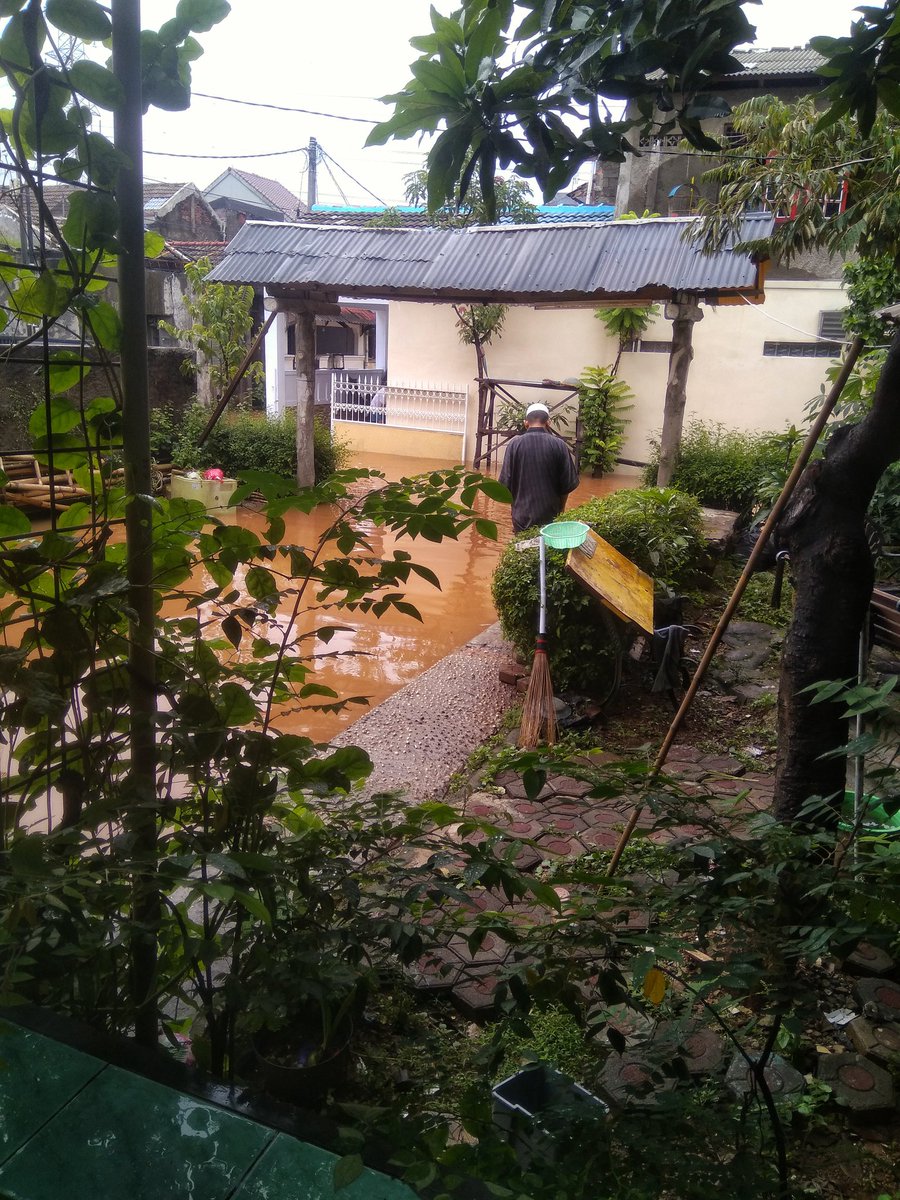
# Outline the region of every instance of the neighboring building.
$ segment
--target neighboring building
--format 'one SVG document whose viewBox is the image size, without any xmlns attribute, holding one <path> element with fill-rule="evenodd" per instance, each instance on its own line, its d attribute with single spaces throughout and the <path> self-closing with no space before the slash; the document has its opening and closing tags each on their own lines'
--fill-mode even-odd
<svg viewBox="0 0 900 1200">
<path fill-rule="evenodd" d="M 308 213 L 307 206 L 280 182 L 229 166 L 202 193 L 221 221 L 225 239 L 229 242 L 245 220 L 292 221 Z"/>
<path fill-rule="evenodd" d="M 342 299 L 342 318 L 356 306 L 373 313 L 383 342 L 377 348 L 377 377 L 334 368 L 320 371 L 318 377 L 335 389 L 334 415 L 341 423 L 341 435 L 358 447 L 399 454 L 472 457 L 477 419 L 476 363 L 473 348 L 460 342 L 454 309 L 439 290 L 429 303 L 428 292 L 442 276 L 422 265 L 421 299 Z M 838 281 L 766 280 L 764 305 L 740 302 L 726 307 L 703 307 L 704 318 L 694 327 L 694 358 L 688 384 L 687 416 L 756 431 L 778 430 L 803 423 L 805 405 L 820 392 L 828 365 L 840 352 L 843 293 Z M 581 301 L 579 308 L 551 296 L 510 305 L 502 335 L 487 348 L 490 376 L 510 380 L 576 380 L 585 367 L 612 363 L 617 347 L 593 312 L 600 299 Z M 651 439 L 661 427 L 672 327 L 661 311 L 643 338 L 622 357 L 619 373 L 636 395 L 630 412 L 622 458 L 641 464 L 649 457 Z M 398 262 L 422 260 L 431 231 L 364 231 L 388 240 L 377 267 L 358 254 L 344 276 L 334 274 L 337 229 L 327 230 L 330 241 L 309 251 L 321 288 L 354 278 L 359 291 L 380 281 L 382 298 L 396 290 L 391 239 L 414 240 L 407 251 L 396 255 Z M 295 404 L 295 385 L 285 317 L 280 313 L 268 336 L 267 401 L 272 412 Z M 524 274 L 554 266 L 560 282 L 582 269 L 586 254 L 561 246 L 519 248 L 511 239 L 505 258 Z M 626 223 L 638 241 L 642 229 L 660 225 L 663 235 L 649 265 L 662 276 L 683 244 L 680 233 L 687 222 L 684 218 Z M 277 280 L 283 285 L 304 255 L 286 250 L 287 230 L 255 230 Z M 492 261 L 476 247 L 477 229 L 465 234 L 472 242 L 472 257 L 454 256 L 444 272 L 464 289 L 478 262 Z M 366 406 L 383 378 L 387 392 L 387 420 L 381 424 L 369 418 Z M 613 256 L 617 270 L 627 271 L 639 250 L 629 241 Z M 259 282 L 250 263 L 232 276 L 224 259 L 225 277 Z M 527 397 L 555 402 L 560 393 L 535 389 Z M 357 227 L 346 230 L 356 240 L 365 234 Z M 366 252 L 374 262 L 378 246 Z M 327 400 L 327 388 L 316 397 Z"/>
<path fill-rule="evenodd" d="M 221 223 L 197 186 L 192 183 L 166 183 L 145 181 L 143 189 L 144 201 L 144 220 L 146 229 L 158 233 L 168 242 L 186 240 L 221 241 L 223 236 Z M 68 184 L 52 184 L 44 187 L 44 198 L 53 216 L 60 222 L 66 220 L 69 198 L 76 189 Z"/>
<path fill-rule="evenodd" d="M 717 163 L 715 156 L 683 149 L 683 135 L 677 131 L 658 137 L 642 137 L 639 143 L 640 155 L 629 155 L 619 169 L 615 197 L 616 215 L 631 212 L 641 214 L 646 211 L 664 216 L 687 215 L 696 211 L 700 196 L 714 197 L 714 185 L 699 183 L 700 177 Z M 739 142 L 730 124 L 729 110 L 754 96 L 770 94 L 790 103 L 816 90 L 823 82 L 818 72 L 825 59 L 810 48 L 740 50 L 734 55 L 745 64 L 743 70 L 723 77 L 716 81 L 709 105 L 715 109 L 717 99 L 721 100 L 720 115 L 704 119 L 704 132 L 738 150 Z"/>
<path fill-rule="evenodd" d="M 182 369 L 182 364 L 193 356 L 160 328 L 163 320 L 182 325 L 188 319 L 184 305 L 184 255 L 169 244 L 156 259 L 147 259 L 145 272 L 151 394 L 157 403 L 169 403 L 177 407 L 187 403 L 193 394 L 193 385 Z M 0 430 L 10 428 L 8 408 L 17 401 L 25 405 L 37 403 L 34 348 L 16 352 L 16 344 L 36 331 L 38 327 L 13 318 L 0 333 L 0 345 L 3 349 L 2 386 L 0 390 Z M 193 185 L 148 185 L 145 191 L 145 212 L 148 228 L 197 229 L 218 234 L 219 225 Z M 16 189 L 9 190 L 0 204 L 0 246 L 25 261 L 33 261 L 40 234 L 33 224 L 34 208 Z M 49 329 L 51 349 L 78 349 L 82 343 L 77 315 L 66 311 Z M 63 222 L 71 189 L 61 184 L 46 187 L 45 195 L 56 218 Z M 108 383 L 103 372 L 95 370 L 85 380 L 85 396 L 108 392 Z M 102 298 L 116 303 L 116 282 L 112 278 Z M 30 440 L 19 430 L 17 448 L 26 449 Z M 47 252 L 52 263 L 55 250 L 50 242 Z"/>
</svg>

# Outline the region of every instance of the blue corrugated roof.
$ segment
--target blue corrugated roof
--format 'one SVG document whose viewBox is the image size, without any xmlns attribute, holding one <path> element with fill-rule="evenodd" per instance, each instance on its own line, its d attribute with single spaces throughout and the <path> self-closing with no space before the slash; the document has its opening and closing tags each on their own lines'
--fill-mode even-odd
<svg viewBox="0 0 900 1200">
<path fill-rule="evenodd" d="M 304 214 L 304 222 L 325 225 L 344 224 L 366 227 L 386 211 L 384 205 L 334 205 L 316 204 L 310 211 L 309 216 Z M 585 222 L 612 220 L 614 212 L 613 205 L 569 205 L 551 204 L 536 206 L 535 222 L 542 224 L 564 221 Z M 403 216 L 403 226 L 422 228 L 432 227 L 427 211 L 422 205 L 395 205 L 390 210 Z M 514 217 L 501 217 L 498 224 L 505 225 L 514 223 Z"/>
<path fill-rule="evenodd" d="M 677 290 L 713 297 L 719 293 L 761 291 L 757 264 L 747 255 L 728 249 L 704 255 L 689 238 L 700 219 L 688 217 L 585 223 L 574 222 L 456 229 L 377 228 L 247 222 L 229 246 L 228 253 L 208 278 L 218 281 L 255 284 L 288 294 L 313 291 L 390 298 L 515 302 L 570 301 L 633 297 L 666 298 Z M 775 224 L 771 214 L 748 214 L 741 237 L 746 241 L 769 237 Z"/>
</svg>

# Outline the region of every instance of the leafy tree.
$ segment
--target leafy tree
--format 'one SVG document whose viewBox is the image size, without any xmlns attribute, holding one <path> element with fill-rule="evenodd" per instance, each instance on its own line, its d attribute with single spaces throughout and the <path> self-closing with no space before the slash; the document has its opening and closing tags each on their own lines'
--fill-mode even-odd
<svg viewBox="0 0 900 1200">
<path fill-rule="evenodd" d="M 812 704 L 808 689 L 820 679 L 848 679 L 856 673 L 857 639 L 868 609 L 874 575 L 865 522 L 882 475 L 900 455 L 900 423 L 896 419 L 900 381 L 900 342 L 895 335 L 892 349 L 864 367 L 859 378 L 867 381 L 868 404 L 857 404 L 850 424 L 844 415 L 834 422 L 822 456 L 804 474 L 776 532 L 782 547 L 789 552 L 796 589 L 794 618 L 785 640 L 779 696 L 779 747 L 776 781 L 776 811 L 784 818 L 795 818 L 811 793 L 834 798 L 837 807 L 844 789 L 845 759 L 834 751 L 847 741 L 844 708 L 833 700 Z M 743 138 L 740 158 L 727 158 L 704 176 L 718 185 L 718 199 L 703 202 L 704 238 L 716 246 L 737 229 L 742 211 L 767 206 L 786 215 L 765 244 L 755 246 L 787 260 L 815 248 L 861 258 L 845 269 L 852 298 L 847 328 L 880 343 L 888 335 L 876 309 L 897 299 L 897 264 L 900 259 L 900 124 L 892 111 L 875 111 L 864 130 L 847 102 L 824 113 L 815 95 L 788 105 L 771 97 L 757 97 L 734 109 L 734 128 Z"/>
<path fill-rule="evenodd" d="M 535 223 L 538 217 L 538 210 L 533 201 L 530 187 L 522 179 L 497 177 L 493 182 L 493 209 L 489 210 L 479 180 L 472 179 L 464 195 L 457 187 L 449 202 L 429 211 L 429 216 L 432 224 L 444 227 L 460 227 L 489 224 L 502 219 L 514 224 Z M 424 204 L 428 197 L 428 169 L 423 168 L 404 176 L 405 194 L 408 204 Z"/>
<path fill-rule="evenodd" d="M 702 179 L 716 184 L 716 199 L 700 201 L 700 212 L 705 218 L 703 236 L 705 243 L 717 247 L 738 232 L 744 212 L 767 209 L 791 218 L 778 223 L 770 239 L 750 245 L 786 262 L 807 250 L 823 249 L 844 257 L 854 253 L 870 259 L 883 254 L 894 257 L 900 247 L 900 121 L 888 112 L 880 112 L 865 135 L 853 117 L 824 118 L 819 97 L 809 96 L 789 104 L 773 96 L 757 96 L 735 107 L 730 120 L 741 140 L 740 153 L 725 156 L 719 165 L 706 172 Z"/>
<path fill-rule="evenodd" d="M 716 77 L 742 68 L 732 49 L 753 40 L 754 30 L 740 0 L 610 0 L 588 5 L 569 0 L 465 0 L 449 18 L 432 11 L 432 33 L 411 40 L 420 57 L 411 65 L 413 77 L 401 91 L 385 98 L 394 104 L 394 114 L 371 131 L 369 145 L 431 133 L 438 133 L 428 157 L 428 205 L 434 210 L 479 179 L 489 211 L 493 211 L 493 181 L 497 165 L 537 181 L 546 196 L 566 185 L 581 164 L 593 158 L 619 162 L 635 150 L 637 137 L 681 130 L 692 147 L 714 151 L 720 147 L 703 129 L 703 120 L 728 108 L 715 91 Z M 900 34 L 896 21 L 900 0 L 887 0 L 882 8 L 862 7 L 848 38 L 813 38 L 810 45 L 828 60 L 820 72 L 829 81 L 821 97 L 831 105 L 821 119 L 823 129 L 846 116 L 856 118 L 861 135 L 867 139 L 878 119 L 879 108 L 900 119 Z M 613 117 L 608 100 L 629 101 L 625 116 Z"/>
<path fill-rule="evenodd" d="M 568 0 L 465 0 L 450 18 L 431 10 L 432 32 L 411 42 L 422 54 L 411 66 L 413 77 L 403 90 L 385 99 L 394 103 L 394 115 L 374 128 L 367 144 L 438 132 L 428 156 L 427 201 L 433 212 L 459 195 L 464 198 L 473 179 L 479 180 L 489 221 L 497 213 L 494 180 L 498 166 L 536 180 L 547 197 L 565 185 L 582 163 L 595 158 L 623 162 L 636 136 L 680 129 L 695 147 L 716 148 L 700 124 L 713 110 L 705 93 L 716 75 L 741 69 L 731 50 L 752 38 L 753 29 L 738 0 L 606 0 L 591 5 Z M 628 114 L 615 118 L 606 100 L 630 100 Z"/>
<path fill-rule="evenodd" d="M 594 315 L 604 326 L 608 332 L 617 339 L 617 351 L 615 360 L 610 369 L 611 376 L 617 375 L 622 353 L 629 342 L 639 338 L 645 332 L 659 312 L 657 304 L 644 307 L 605 307 L 597 309 Z"/>
<path fill-rule="evenodd" d="M 252 310 L 253 287 L 210 282 L 206 278 L 212 267 L 210 259 L 206 257 L 185 266 L 185 274 L 189 285 L 186 306 L 193 323 L 185 329 L 162 321 L 161 326 L 170 334 L 192 346 L 196 350 L 209 373 L 210 387 L 214 396 L 220 395 L 234 376 L 246 354 L 248 339 L 253 326 Z M 264 380 L 264 367 L 261 362 L 253 362 L 244 374 L 250 382 Z M 189 361 L 184 364 L 189 372 L 194 368 Z"/>
</svg>

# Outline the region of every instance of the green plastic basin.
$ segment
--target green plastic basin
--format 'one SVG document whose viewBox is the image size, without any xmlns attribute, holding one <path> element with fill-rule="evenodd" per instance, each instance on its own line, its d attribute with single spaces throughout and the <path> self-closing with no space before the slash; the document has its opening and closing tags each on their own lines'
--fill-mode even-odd
<svg viewBox="0 0 900 1200">
<path fill-rule="evenodd" d="M 886 810 L 875 796 L 863 796 L 862 800 L 865 810 L 860 827 L 861 832 L 869 834 L 884 834 L 895 835 L 900 834 L 900 810 L 892 814 Z M 841 814 L 843 819 L 839 823 L 839 828 L 843 831 L 851 831 L 854 827 L 854 792 L 845 791 Z"/>
<path fill-rule="evenodd" d="M 579 521 L 560 521 L 543 526 L 540 532 L 546 544 L 555 549 L 573 549 L 581 546 L 585 540 L 590 530 L 588 525 Z"/>
</svg>

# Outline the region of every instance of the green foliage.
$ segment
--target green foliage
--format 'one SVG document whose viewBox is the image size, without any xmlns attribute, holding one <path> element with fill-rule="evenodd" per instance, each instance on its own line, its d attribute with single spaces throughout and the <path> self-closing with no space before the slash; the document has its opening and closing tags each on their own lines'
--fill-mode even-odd
<svg viewBox="0 0 900 1200">
<path fill-rule="evenodd" d="M 885 321 L 877 315 L 877 311 L 897 302 L 900 292 L 900 269 L 890 256 L 885 255 L 874 259 L 863 258 L 846 262 L 843 267 L 843 276 L 849 303 L 844 315 L 844 329 L 849 334 L 857 334 L 863 338 L 869 350 L 889 339 L 889 332 Z"/>
<path fill-rule="evenodd" d="M 433 210 L 429 198 L 429 173 L 427 169 L 421 169 L 404 176 L 405 198 L 410 205 L 419 205 L 428 201 L 429 217 L 432 224 L 442 227 L 461 227 L 490 224 L 502 219 L 513 224 L 530 224 L 537 221 L 539 211 L 533 201 L 530 187 L 522 180 L 515 177 L 492 180 L 496 209 L 494 216 L 489 213 L 478 178 L 473 178 L 463 194 L 458 188 L 447 203 Z"/>
<path fill-rule="evenodd" d="M 336 631 L 342 611 L 416 615 L 404 592 L 410 578 L 437 579 L 402 550 L 375 553 L 367 532 L 373 528 L 440 541 L 474 525 L 481 477 L 459 469 L 390 485 L 378 473 L 353 471 L 301 492 L 283 478 L 250 471 L 237 500 L 257 489 L 267 500 L 265 530 L 218 524 L 191 500 L 156 501 L 153 512 L 154 654 L 166 704 L 156 716 L 154 792 L 138 792 L 130 761 L 131 690 L 127 666 L 130 614 L 127 558 L 108 521 L 122 513 L 125 495 L 105 478 L 103 460 L 91 466 L 99 511 L 77 504 L 61 515 L 55 530 L 34 529 L 20 511 L 0 505 L 0 524 L 16 522 L 30 549 L 0 562 L 3 704 L 0 729 L 14 767 L 3 776 L 4 871 L 0 877 L 0 1003 L 38 1002 L 122 1031 L 132 1027 L 137 1004 L 127 953 L 136 930 L 135 889 L 153 871 L 161 1005 L 197 1016 L 196 1045 L 216 1074 L 224 1071 L 236 1022 L 249 1011 L 277 1019 L 280 1001 L 306 998 L 319 1004 L 326 1022 L 368 973 L 380 948 L 395 956 L 421 952 L 409 910 L 416 891 L 408 869 L 402 887 L 391 882 L 386 847 L 414 843 L 432 824 L 430 808 L 414 812 L 381 796 L 360 807 L 346 797 L 372 767 L 363 751 L 316 746 L 303 732 L 306 710 L 338 711 L 361 698 L 340 696 L 316 679 L 315 664 Z M 93 445 L 109 411 L 101 402 L 82 410 L 61 399 L 47 436 Z M 325 505 L 335 518 L 309 546 L 284 543 L 284 513 Z M 123 834 L 138 809 L 152 823 L 151 849 Z M 290 711 L 293 732 L 282 732 L 274 717 Z M 60 798 L 48 810 L 48 788 Z"/>
<path fill-rule="evenodd" d="M 592 468 L 595 475 L 601 475 L 614 470 L 624 438 L 624 431 L 627 423 L 623 414 L 633 407 L 629 402 L 635 394 L 624 381 L 616 378 L 612 370 L 602 367 L 588 367 L 582 373 L 578 389 L 579 413 L 582 424 L 583 438 L 581 452 L 583 464 Z"/>
<path fill-rule="evenodd" d="M 756 96 L 735 107 L 730 121 L 742 141 L 742 156 L 726 156 L 701 178 L 716 185 L 716 199 L 701 199 L 700 210 L 704 218 L 702 238 L 706 243 L 720 248 L 730 236 L 739 234 L 743 213 L 765 209 L 792 217 L 778 223 L 770 239 L 752 246 L 786 262 L 804 251 L 823 248 L 844 258 L 856 253 L 866 258 L 894 258 L 899 248 L 900 204 L 896 182 L 900 175 L 900 115 L 889 110 L 879 112 L 866 133 L 845 109 L 832 121 L 825 121 L 815 95 L 789 103 L 772 96 Z M 837 199 L 848 182 L 844 211 L 838 211 Z"/>
<path fill-rule="evenodd" d="M 857 424 L 864 419 L 872 407 L 879 378 L 887 356 L 886 350 L 878 349 L 860 358 L 850 375 L 820 444 L 820 453 L 833 429 Z M 900 462 L 895 461 L 888 466 L 877 484 L 868 512 L 868 516 L 885 548 L 900 545 Z M 821 405 L 821 393 L 807 405 L 806 414 L 810 422 L 815 419 Z M 840 369 L 837 363 L 828 368 L 826 375 L 832 383 Z"/>
<path fill-rule="evenodd" d="M 421 55 L 411 66 L 413 77 L 403 90 L 384 99 L 394 104 L 393 115 L 372 130 L 367 145 L 431 133 L 438 134 L 428 155 L 427 196 L 430 211 L 465 195 L 477 177 L 489 222 L 496 217 L 495 168 L 512 166 L 518 175 L 535 178 L 546 197 L 552 195 L 568 182 L 580 164 L 596 157 L 622 162 L 640 134 L 666 133 L 679 126 L 697 147 L 715 145 L 702 132 L 700 121 L 710 110 L 701 95 L 710 76 L 740 69 L 730 51 L 752 37 L 752 27 L 737 1 L 700 5 L 686 0 L 648 7 L 644 0 L 618 0 L 581 7 L 575 21 L 571 4 L 529 0 L 520 5 L 466 0 L 450 19 L 432 9 L 432 31 L 410 43 Z M 627 116 L 614 118 L 600 97 L 626 97 L 632 101 Z"/>
<path fill-rule="evenodd" d="M 764 496 L 768 497 L 770 479 L 773 475 L 782 482 L 799 448 L 800 436 L 794 429 L 783 434 L 757 434 L 729 428 L 721 424 L 694 420 L 689 423 L 683 436 L 673 478 L 673 486 L 696 497 L 701 505 L 735 511 L 747 520 Z M 654 455 L 644 472 L 645 483 L 653 484 L 657 477 L 659 445 L 655 440 L 652 444 Z"/>
<path fill-rule="evenodd" d="M 702 529 L 698 504 L 694 499 L 671 489 L 623 490 L 608 497 L 594 499 L 565 513 L 567 519 L 583 521 L 654 578 L 659 589 L 682 588 L 691 580 L 703 551 Z M 551 666 L 555 685 L 601 696 L 608 688 L 622 627 L 565 569 L 566 552 L 547 549 L 547 600 Z M 523 655 L 533 653 L 538 601 L 537 550 L 517 551 L 513 542 L 500 557 L 492 582 L 492 596 L 505 635 Z"/>
<path fill-rule="evenodd" d="M 765 572 L 751 576 L 741 600 L 737 613 L 738 619 L 761 622 L 779 628 L 785 628 L 790 621 L 793 605 L 794 591 L 786 571 L 782 583 L 782 599 L 780 608 L 772 608 L 772 595 L 774 578 L 771 573 Z"/>
<path fill-rule="evenodd" d="M 404 227 L 406 223 L 405 214 L 398 208 L 394 206 L 388 206 L 381 212 L 373 216 L 366 222 L 366 226 L 372 228 L 400 228 Z"/>
<path fill-rule="evenodd" d="M 526 1033 L 520 1021 L 502 1026 L 496 1037 L 505 1050 L 504 1073 L 511 1073 L 530 1061 L 546 1062 L 574 1079 L 581 1078 L 590 1059 L 586 1052 L 585 1030 L 574 1014 L 557 1004 L 534 1009 L 529 1015 Z"/>
<path fill-rule="evenodd" d="M 660 311 L 657 305 L 642 307 L 605 307 L 597 309 L 594 314 L 595 318 L 601 321 L 609 334 L 617 339 L 617 351 L 612 370 L 613 375 L 617 374 L 622 353 L 630 341 L 640 338 Z M 632 218 L 637 219 L 635 214 L 624 214 L 620 220 Z"/>
<path fill-rule="evenodd" d="M 495 336 L 499 338 L 508 312 L 508 306 L 500 304 L 483 304 L 463 305 L 455 305 L 457 331 L 461 342 L 466 345 L 474 345 L 476 334 L 481 345 L 489 345 Z"/>
<path fill-rule="evenodd" d="M 189 287 L 186 299 L 186 306 L 192 323 L 185 328 L 161 321 L 161 327 L 172 336 L 192 347 L 203 359 L 209 372 L 211 390 L 214 396 L 220 395 L 231 381 L 245 356 L 253 323 L 252 311 L 253 287 L 207 282 L 206 277 L 212 268 L 210 258 L 204 258 L 185 265 L 185 273 Z M 251 383 L 264 377 L 264 365 L 258 361 L 250 364 L 244 378 Z M 187 360 L 183 366 L 190 372 L 193 367 Z"/>
<path fill-rule="evenodd" d="M 293 479 L 296 473 L 296 430 L 294 413 L 289 411 L 276 418 L 240 410 L 222 416 L 202 447 L 198 445 L 199 437 L 209 418 L 209 411 L 204 405 L 194 404 L 176 418 L 170 409 L 154 408 L 151 417 L 151 446 L 155 461 L 169 463 L 181 469 L 204 469 L 208 467 L 221 467 L 227 476 L 240 479 L 250 472 L 262 471 Z M 314 429 L 314 453 L 316 480 L 320 482 L 346 465 L 347 451 L 325 422 L 317 420 Z"/>
</svg>

